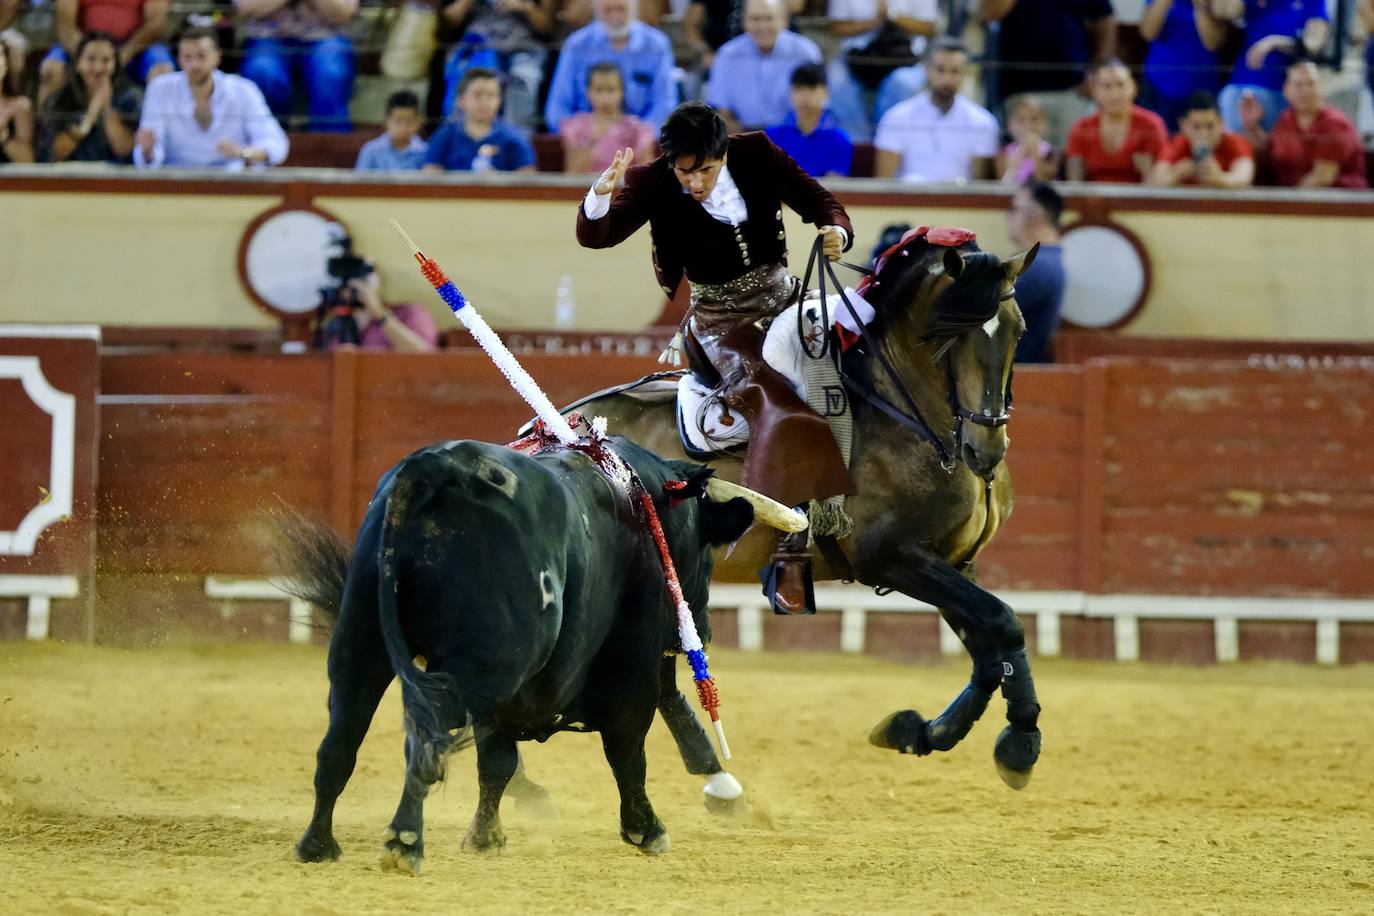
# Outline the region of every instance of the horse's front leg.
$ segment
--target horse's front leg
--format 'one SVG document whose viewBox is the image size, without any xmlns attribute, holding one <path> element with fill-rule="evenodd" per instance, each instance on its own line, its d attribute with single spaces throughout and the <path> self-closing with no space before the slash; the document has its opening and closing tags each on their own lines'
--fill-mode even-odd
<svg viewBox="0 0 1374 916">
<path fill-rule="evenodd" d="M 969 580 L 942 559 L 923 549 L 910 549 L 901 557 L 891 557 L 871 580 L 866 574 L 862 580 L 894 588 L 909 596 L 936 605 L 963 642 L 974 662 L 970 683 L 937 718 L 927 721 L 912 709 L 893 713 L 877 725 L 869 738 L 874 745 L 920 755 L 951 749 L 963 739 L 986 708 L 991 696 L 1000 684 L 1006 704 L 1009 724 L 996 741 L 994 756 L 1000 777 L 1012 788 L 1023 789 L 1039 756 L 1041 736 L 1037 726 L 1040 709 L 1026 652 L 1022 625 L 1010 607 Z"/>
</svg>

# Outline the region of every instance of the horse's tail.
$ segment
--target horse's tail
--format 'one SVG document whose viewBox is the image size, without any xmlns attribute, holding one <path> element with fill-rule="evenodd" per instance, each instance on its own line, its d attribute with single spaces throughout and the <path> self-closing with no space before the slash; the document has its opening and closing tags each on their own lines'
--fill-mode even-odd
<svg viewBox="0 0 1374 916">
<path fill-rule="evenodd" d="M 274 530 L 273 542 L 277 565 L 284 577 L 279 584 L 288 594 L 311 603 L 332 626 L 337 620 L 341 608 L 344 586 L 351 560 L 351 547 L 328 523 L 285 506 L 271 514 L 270 522 Z"/>
<path fill-rule="evenodd" d="M 395 530 L 415 508 L 421 505 L 432 486 L 423 479 L 417 480 L 413 465 L 416 459 L 410 459 L 399 471 L 388 495 L 378 546 L 379 591 L 378 618 L 384 644 L 393 668 L 402 683 L 402 699 L 409 745 L 411 771 L 423 787 L 444 778 L 447 755 L 468 745 L 474 741 L 471 716 L 464 708 L 453 677 L 446 673 L 425 671 L 417 665 L 402 628 L 398 606 L 398 595 L 401 588 L 396 553 L 392 545 Z M 456 721 L 460 711 L 466 720 L 461 728 L 450 729 L 446 722 Z"/>
</svg>

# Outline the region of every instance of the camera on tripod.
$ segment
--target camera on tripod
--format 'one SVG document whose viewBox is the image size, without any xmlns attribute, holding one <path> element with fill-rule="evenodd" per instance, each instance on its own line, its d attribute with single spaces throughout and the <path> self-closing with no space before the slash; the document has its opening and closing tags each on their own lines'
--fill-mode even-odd
<svg viewBox="0 0 1374 916">
<path fill-rule="evenodd" d="M 321 300 L 317 310 L 315 345 L 319 350 L 343 344 L 360 344 L 361 334 L 355 311 L 362 307 L 352 283 L 355 279 L 365 281 L 376 271 L 371 263 L 354 252 L 351 237 L 338 225 L 331 227 L 331 239 L 328 246 L 333 252 L 326 262 L 326 271 L 330 282 L 320 289 Z"/>
</svg>

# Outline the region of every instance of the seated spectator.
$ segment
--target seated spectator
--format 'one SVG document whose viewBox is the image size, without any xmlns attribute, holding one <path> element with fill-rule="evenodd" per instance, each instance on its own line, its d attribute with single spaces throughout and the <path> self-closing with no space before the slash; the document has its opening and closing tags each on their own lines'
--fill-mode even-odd
<svg viewBox="0 0 1374 916">
<path fill-rule="evenodd" d="M 905 181 L 934 182 L 990 178 L 998 148 L 999 128 L 992 114 L 958 93 L 968 73 L 968 53 L 962 44 L 950 37 L 934 41 L 926 60 L 927 88 L 917 95 L 896 105 L 885 114 L 878 126 L 874 143 L 876 150 L 876 176 L 882 178 L 898 177 Z"/>
<path fill-rule="evenodd" d="M 1355 128 L 1349 119 L 1335 107 L 1327 104 L 1316 66 L 1309 61 L 1290 64 L 1282 91 L 1289 107 L 1280 115 L 1271 132 L 1266 133 L 1263 128 L 1264 109 L 1261 101 L 1254 97 L 1243 98 L 1241 110 L 1247 137 L 1278 185 L 1292 187 L 1317 187 L 1368 188 L 1365 154 Z"/>
<path fill-rule="evenodd" d="M 1151 184 L 1166 186 L 1184 184 L 1220 188 L 1248 187 L 1254 183 L 1255 165 L 1251 147 L 1243 138 L 1224 129 L 1215 98 L 1211 93 L 1199 91 L 1187 102 L 1185 113 L 1179 122 L 1180 134 L 1166 145 L 1152 169 L 1149 180 Z"/>
<path fill-rule="evenodd" d="M 497 72 L 484 68 L 470 68 L 458 86 L 457 106 L 452 117 L 430 137 L 424 169 L 428 171 L 534 171 L 535 155 L 531 144 L 520 131 L 497 117 L 501 104 L 501 88 Z"/>
<path fill-rule="evenodd" d="M 40 64 L 37 102 L 41 109 L 47 98 L 67 84 L 70 57 L 85 34 L 103 32 L 113 36 L 117 43 L 117 60 L 124 65 L 125 75 L 141 87 L 151 78 L 173 70 L 173 57 L 170 49 L 163 41 L 171 0 L 56 0 L 53 4 L 53 28 L 57 42 Z"/>
<path fill-rule="evenodd" d="M 259 86 L 273 114 L 281 120 L 290 116 L 298 88 L 304 92 L 308 106 L 308 130 L 346 132 L 351 129 L 349 106 L 356 70 L 355 50 L 346 30 L 357 13 L 359 0 L 233 0 L 242 22 L 241 31 L 246 37 L 239 73 Z"/>
<path fill-rule="evenodd" d="M 430 352 L 437 348 L 439 334 L 435 322 L 424 307 L 413 304 L 385 305 L 380 294 L 378 273 L 372 272 L 364 279 L 351 280 L 340 292 L 340 299 L 349 306 L 323 318 L 316 330 L 316 347 L 329 350 L 352 348 L 375 351 Z"/>
<path fill-rule="evenodd" d="M 1058 171 L 1059 159 L 1052 145 L 1044 138 L 1046 127 L 1044 111 L 1037 99 L 1029 94 L 1017 98 L 1007 117 L 1007 128 L 1012 140 L 998 155 L 997 169 L 1002 181 L 1019 187 L 1032 180 L 1049 181 Z"/>
<path fill-rule="evenodd" d="M 1007 220 L 1009 238 L 1018 249 L 1027 249 L 1039 242 L 1040 247 L 1033 261 L 1015 281 L 1015 296 L 1027 328 L 1016 349 L 1015 362 L 1046 363 L 1053 361 L 1052 341 L 1058 325 L 1066 283 L 1061 244 L 1060 222 L 1064 204 L 1060 195 L 1049 184 L 1033 181 L 1014 193 Z"/>
<path fill-rule="evenodd" d="M 624 82 L 618 66 L 610 61 L 594 65 L 589 72 L 586 93 L 592 105 L 592 111 L 579 113 L 563 121 L 558 131 L 564 150 L 564 171 L 568 173 L 601 173 L 609 167 L 620 149 L 631 148 L 646 162 L 655 157 L 656 136 L 652 126 L 624 112 Z"/>
<path fill-rule="evenodd" d="M 34 117 L 32 107 L 27 97 L 14 90 L 14 83 L 9 80 L 9 54 L 0 46 L 0 164 L 11 162 L 21 163 L 34 161 Z"/>
<path fill-rule="evenodd" d="M 1325 0 L 1289 0 L 1285 2 L 1270 0 L 1245 0 L 1243 46 L 1228 84 L 1219 93 L 1218 100 L 1223 119 L 1231 131 L 1242 132 L 1243 124 L 1240 108 L 1243 98 L 1251 97 L 1258 101 L 1263 111 L 1262 130 L 1271 130 L 1284 106 L 1283 90 L 1287 65 L 1298 57 L 1319 55 L 1326 43 L 1328 28 Z"/>
<path fill-rule="evenodd" d="M 1141 104 L 1159 115 L 1167 125 L 1177 124 L 1186 114 L 1186 105 L 1195 92 L 1215 93 L 1220 87 L 1218 52 L 1226 41 L 1229 26 L 1212 12 L 1212 0 L 1148 0 L 1139 25 L 1141 35 L 1149 44 L 1142 73 Z"/>
<path fill-rule="evenodd" d="M 1071 129 L 1066 149 L 1067 177 L 1074 181 L 1140 183 L 1149 174 L 1155 159 L 1167 143 L 1167 130 L 1159 116 L 1135 104 L 1136 85 L 1128 69 L 1120 61 L 1112 60 L 1095 68 L 1091 80 L 1094 98 L 1099 107 L 1097 112 L 1076 122 Z"/>
<path fill-rule="evenodd" d="M 779 125 L 767 129 L 766 134 L 809 174 L 815 177 L 830 175 L 846 176 L 851 173 L 853 145 L 828 108 L 829 96 L 825 80 L 825 72 L 820 64 L 803 64 L 794 70 L 790 80 L 791 86 L 790 96 L 792 111 Z"/>
<path fill-rule="evenodd" d="M 762 129 L 781 123 L 789 111 L 789 88 L 792 72 L 801 64 L 822 62 L 821 52 L 813 41 L 787 29 L 787 11 L 783 0 L 745 0 L 745 33 L 727 41 L 714 57 L 704 101 L 717 109 L 731 131 Z"/>
<path fill-rule="evenodd" d="M 1086 75 L 1089 67 L 1111 58 L 1115 51 L 1116 23 L 1111 0 L 982 0 L 979 6 L 979 19 L 986 25 L 998 23 L 995 59 L 991 53 L 983 65 L 985 84 L 991 79 L 997 89 L 987 94 L 995 110 L 1009 111 L 1018 95 L 1033 93 L 1046 111 L 1047 139 L 1055 148 L 1063 148 L 1071 125 L 1091 111 Z"/>
<path fill-rule="evenodd" d="M 73 72 L 63 87 L 43 104 L 38 121 L 38 160 L 48 162 L 76 161 L 130 163 L 142 94 L 127 84 L 118 69 L 116 40 L 109 33 L 91 32 L 83 37 L 76 48 Z"/>
<path fill-rule="evenodd" d="M 462 76 L 469 67 L 480 66 L 497 71 L 503 81 L 504 119 L 528 133 L 537 128 L 539 92 L 543 84 L 548 55 L 546 47 L 556 27 L 555 0 L 452 0 L 441 7 L 441 18 L 444 28 L 461 37 L 461 41 L 449 54 L 445 63 L 443 112 L 451 112 Z"/>
<path fill-rule="evenodd" d="M 547 127 L 555 132 L 563 120 L 577 113 L 592 110 L 586 94 L 587 74 L 595 64 L 605 61 L 616 62 L 625 78 L 625 112 L 649 123 L 656 131 L 678 103 L 678 93 L 673 75 L 674 59 L 670 40 L 663 32 L 635 20 L 636 0 L 594 0 L 595 21 L 570 35 L 562 47 L 549 90 L 545 113 Z"/>
<path fill-rule="evenodd" d="M 874 126 L 894 105 L 915 95 L 925 85 L 925 72 L 919 62 L 929 37 L 934 35 L 937 6 L 935 0 L 828 0 L 828 13 L 832 33 L 840 39 L 840 53 L 831 58 L 827 71 L 833 111 L 843 130 L 855 141 L 866 141 L 873 137 Z"/>
<path fill-rule="evenodd" d="M 182 32 L 177 47 L 179 71 L 153 78 L 145 95 L 142 118 L 135 137 L 134 164 L 143 167 L 221 167 L 232 171 L 281 164 L 289 150 L 286 135 L 271 113 L 261 91 L 250 80 L 218 71 L 221 53 L 211 30 L 193 27 Z"/>
<path fill-rule="evenodd" d="M 402 90 L 392 94 L 387 100 L 385 116 L 385 133 L 365 143 L 360 150 L 355 169 L 359 171 L 404 171 L 421 169 L 425 162 L 427 145 L 418 135 L 422 122 L 419 99 L 413 91 Z"/>
</svg>

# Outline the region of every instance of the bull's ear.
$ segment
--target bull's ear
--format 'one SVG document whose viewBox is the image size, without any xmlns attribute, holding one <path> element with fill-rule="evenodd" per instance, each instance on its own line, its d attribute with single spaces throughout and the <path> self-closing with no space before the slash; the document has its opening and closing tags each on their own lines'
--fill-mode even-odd
<svg viewBox="0 0 1374 916">
<path fill-rule="evenodd" d="M 708 498 L 700 502 L 700 524 L 703 541 L 712 546 L 722 546 L 738 540 L 751 526 L 754 520 L 754 509 L 748 501 L 740 496 L 721 503 Z"/>
<path fill-rule="evenodd" d="M 700 498 L 704 495 L 707 482 L 715 473 L 711 468 L 686 462 L 671 462 L 681 480 L 669 483 L 670 495 L 677 501 Z"/>
</svg>

